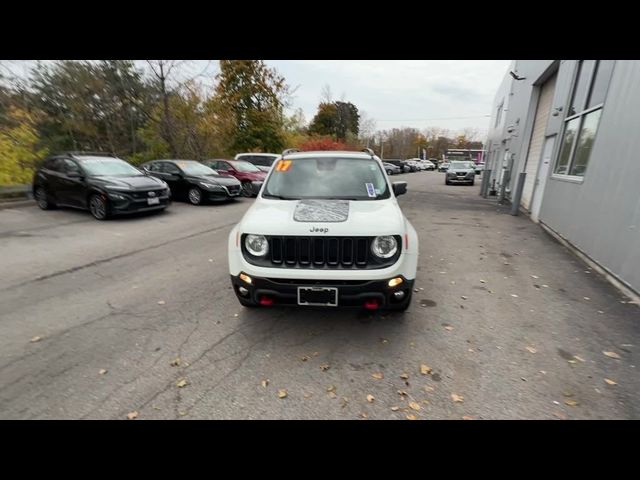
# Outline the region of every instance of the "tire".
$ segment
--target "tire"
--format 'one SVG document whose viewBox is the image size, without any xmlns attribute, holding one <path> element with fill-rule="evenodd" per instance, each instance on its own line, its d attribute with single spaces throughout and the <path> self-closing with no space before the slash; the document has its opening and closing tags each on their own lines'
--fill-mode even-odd
<svg viewBox="0 0 640 480">
<path fill-rule="evenodd" d="M 251 182 L 245 181 L 246 182 L 242 182 L 241 191 L 241 196 L 249 198 L 253 197 L 254 194 Z"/>
<path fill-rule="evenodd" d="M 475 182 L 476 181 L 473 181 L 469 184 L 472 186 L 474 186 Z"/>
<path fill-rule="evenodd" d="M 446 178 L 445 181 L 445 185 L 450 185 L 450 183 Z"/>
<path fill-rule="evenodd" d="M 98 220 L 102 221 L 107 219 L 109 215 L 108 212 L 108 206 L 107 202 L 103 199 L 101 195 L 97 194 L 92 194 L 89 198 L 89 210 L 93 217 Z"/>
<path fill-rule="evenodd" d="M 34 193 L 34 197 L 40 209 L 45 210 L 50 210 L 56 207 L 54 203 L 50 201 L 49 196 L 44 187 L 37 187 Z"/>
<path fill-rule="evenodd" d="M 394 171 L 390 170 L 385 171 L 388 173 L 386 174 L 390 176 L 393 175 L 393 172 Z"/>
<path fill-rule="evenodd" d="M 202 192 L 200 188 L 196 187 L 192 187 L 188 192 L 187 197 L 188 201 L 193 205 L 201 205 L 203 200 L 202 196 Z"/>
</svg>

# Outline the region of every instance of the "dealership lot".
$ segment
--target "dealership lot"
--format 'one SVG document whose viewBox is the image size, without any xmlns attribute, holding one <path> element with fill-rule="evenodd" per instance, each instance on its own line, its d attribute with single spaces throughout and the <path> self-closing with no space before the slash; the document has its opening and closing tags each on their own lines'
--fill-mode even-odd
<svg viewBox="0 0 640 480">
<path fill-rule="evenodd" d="M 398 200 L 419 234 L 421 255 L 413 303 L 405 315 L 329 309 L 243 309 L 231 289 L 227 266 L 227 234 L 254 200 L 243 198 L 227 204 L 198 206 L 174 202 L 165 213 L 96 222 L 88 213 L 71 210 L 41 211 L 33 207 L 0 210 L 0 418 L 125 418 L 134 411 L 139 419 L 214 418 L 462 419 L 519 418 L 640 418 L 638 367 L 639 309 L 524 217 L 511 217 L 507 208 L 478 196 L 478 186 L 445 186 L 442 172 L 422 172 L 392 177 L 409 183 L 409 193 Z"/>
</svg>

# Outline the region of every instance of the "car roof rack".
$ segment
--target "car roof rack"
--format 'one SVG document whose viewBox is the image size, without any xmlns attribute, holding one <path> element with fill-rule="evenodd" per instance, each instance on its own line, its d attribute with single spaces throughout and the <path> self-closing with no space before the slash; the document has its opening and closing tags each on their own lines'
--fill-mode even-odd
<svg viewBox="0 0 640 480">
<path fill-rule="evenodd" d="M 370 154 L 372 157 L 376 155 L 375 154 L 373 150 L 369 148 L 365 148 L 361 151 Z"/>
<path fill-rule="evenodd" d="M 282 152 L 282 156 L 284 156 L 293 153 L 299 152 L 299 150 L 297 149 L 292 148 L 290 149 L 286 149 Z"/>
</svg>

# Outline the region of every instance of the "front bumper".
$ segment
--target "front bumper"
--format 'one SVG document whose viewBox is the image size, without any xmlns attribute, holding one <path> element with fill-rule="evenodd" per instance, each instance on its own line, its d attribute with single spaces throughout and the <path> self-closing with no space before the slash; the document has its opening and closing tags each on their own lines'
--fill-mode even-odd
<svg viewBox="0 0 640 480">
<path fill-rule="evenodd" d="M 447 176 L 447 181 L 451 183 L 473 183 L 475 179 L 475 174 L 472 178 L 466 177 L 457 177 Z"/>
<path fill-rule="evenodd" d="M 231 190 L 225 186 L 221 186 L 221 189 L 211 190 L 203 190 L 204 195 L 208 200 L 212 201 L 216 201 L 229 199 L 239 197 L 241 193 L 241 189 L 239 185 L 236 189 Z"/>
<path fill-rule="evenodd" d="M 149 205 L 148 198 L 134 198 L 132 195 L 120 192 L 110 192 L 107 196 L 109 203 L 110 213 L 115 215 L 122 214 L 129 214 L 141 212 L 153 211 L 166 208 L 170 205 L 171 201 L 170 195 L 158 196 L 159 204 Z"/>
<path fill-rule="evenodd" d="M 390 308 L 399 307 L 410 299 L 414 281 L 399 276 L 404 281 L 395 287 L 390 287 L 388 283 L 393 277 L 382 280 L 315 280 L 272 278 L 258 277 L 251 275 L 251 283 L 245 282 L 238 276 L 231 275 L 231 283 L 238 298 L 243 302 L 259 305 L 264 298 L 269 299 L 269 305 L 290 306 L 298 305 L 298 287 L 333 287 L 338 289 L 338 306 L 362 308 L 374 301 L 378 308 Z M 397 292 L 404 292 L 401 298 L 394 294 Z M 241 287 L 247 291 L 243 295 L 240 290 Z"/>
</svg>

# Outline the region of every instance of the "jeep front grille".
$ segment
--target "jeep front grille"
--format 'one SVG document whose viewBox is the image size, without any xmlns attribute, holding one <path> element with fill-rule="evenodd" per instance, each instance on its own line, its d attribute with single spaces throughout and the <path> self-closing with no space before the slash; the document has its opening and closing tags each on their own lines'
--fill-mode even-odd
<svg viewBox="0 0 640 480">
<path fill-rule="evenodd" d="M 269 251 L 266 257 L 261 258 L 255 257 L 248 253 L 244 244 L 245 234 L 242 238 L 242 249 L 245 259 L 254 265 L 272 267 L 314 269 L 371 269 L 384 268 L 394 264 L 397 260 L 400 254 L 402 243 L 400 236 L 395 236 L 398 246 L 398 251 L 391 259 L 380 259 L 372 254 L 370 248 L 373 237 L 350 237 L 288 236 L 267 236 L 269 247 Z"/>
</svg>

